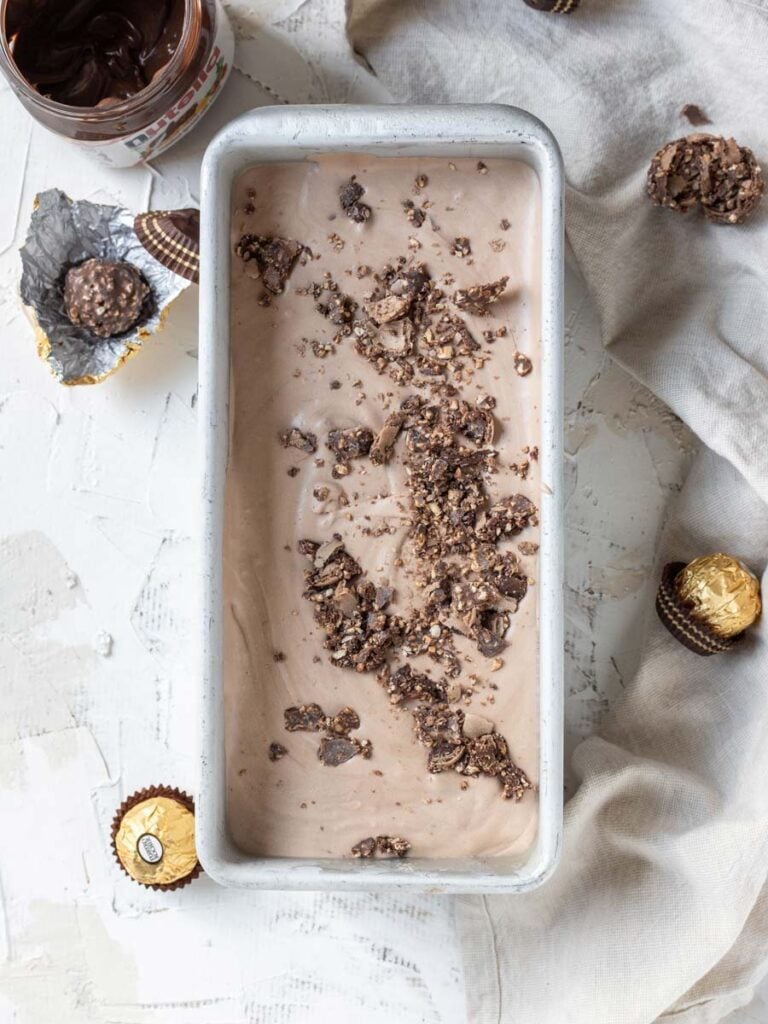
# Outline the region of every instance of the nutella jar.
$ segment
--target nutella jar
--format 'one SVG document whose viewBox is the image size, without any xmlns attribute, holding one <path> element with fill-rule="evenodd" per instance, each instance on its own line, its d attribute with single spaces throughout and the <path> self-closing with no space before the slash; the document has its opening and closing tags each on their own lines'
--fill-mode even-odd
<svg viewBox="0 0 768 1024">
<path fill-rule="evenodd" d="M 177 141 L 198 122 L 220 91 L 232 66 L 234 43 L 232 30 L 220 0 L 0 0 L 0 67 L 24 106 L 45 127 L 83 145 L 111 166 L 124 167 L 155 157 Z"/>
</svg>

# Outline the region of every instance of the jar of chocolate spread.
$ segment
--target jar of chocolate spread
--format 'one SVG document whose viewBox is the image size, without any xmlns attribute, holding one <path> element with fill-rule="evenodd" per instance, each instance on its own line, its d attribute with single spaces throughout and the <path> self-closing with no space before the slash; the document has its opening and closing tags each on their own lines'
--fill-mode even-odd
<svg viewBox="0 0 768 1024">
<path fill-rule="evenodd" d="M 198 121 L 221 90 L 231 68 L 234 49 L 233 33 L 220 0 L 0 0 L 0 66 L 23 105 L 39 122 L 52 131 L 83 144 L 109 164 L 123 167 L 154 157 L 180 139 Z"/>
</svg>

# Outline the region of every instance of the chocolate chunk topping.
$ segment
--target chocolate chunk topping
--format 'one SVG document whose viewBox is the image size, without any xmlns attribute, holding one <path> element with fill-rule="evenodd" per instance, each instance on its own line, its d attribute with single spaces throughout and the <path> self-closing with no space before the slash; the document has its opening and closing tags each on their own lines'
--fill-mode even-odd
<svg viewBox="0 0 768 1024">
<path fill-rule="evenodd" d="M 274 742 L 270 744 L 268 751 L 268 757 L 270 761 L 275 762 L 283 758 L 288 752 L 286 748 L 279 743 Z"/>
<path fill-rule="evenodd" d="M 505 613 L 492 608 L 488 610 L 481 612 L 478 622 L 473 631 L 480 653 L 487 657 L 496 657 L 506 646 L 504 636 L 509 626 L 509 616 Z"/>
<path fill-rule="evenodd" d="M 362 223 L 370 219 L 372 212 L 371 207 L 361 201 L 365 191 L 353 175 L 348 182 L 341 186 L 339 193 L 340 204 L 343 210 L 350 219 L 358 223 Z"/>
<path fill-rule="evenodd" d="M 329 432 L 327 443 L 327 447 L 332 451 L 339 462 L 346 462 L 352 459 L 366 456 L 370 451 L 374 441 L 374 435 L 370 429 L 363 427 L 353 427 L 355 428 L 334 429 Z"/>
<path fill-rule="evenodd" d="M 317 552 L 321 545 L 317 542 L 307 539 L 299 540 L 298 545 L 297 545 L 299 553 L 304 555 L 313 561 Z"/>
<path fill-rule="evenodd" d="M 402 203 L 407 218 L 412 225 L 417 228 L 422 226 L 426 218 L 426 212 L 421 208 L 416 206 L 412 200 L 406 200 Z"/>
<path fill-rule="evenodd" d="M 394 450 L 394 447 L 406 418 L 405 414 L 401 412 L 396 412 L 389 415 L 373 442 L 369 453 L 371 462 L 378 465 L 388 462 Z"/>
<path fill-rule="evenodd" d="M 760 201 L 765 185 L 761 169 L 753 153 L 749 148 L 739 146 L 735 140 L 698 133 L 669 143 L 654 156 L 648 173 L 647 192 L 654 204 L 685 213 L 698 207 L 710 221 L 725 224 L 739 224 L 754 212 Z"/>
<path fill-rule="evenodd" d="M 411 700 L 426 700 L 436 702 L 446 702 L 447 698 L 446 683 L 434 680 L 425 673 L 415 672 L 410 665 L 403 665 L 384 680 L 391 704 L 397 704 Z"/>
<path fill-rule="evenodd" d="M 450 249 L 451 255 L 462 257 L 466 257 L 472 254 L 470 239 L 466 237 L 455 237 Z"/>
<path fill-rule="evenodd" d="M 294 448 L 307 453 L 314 453 L 317 449 L 317 436 L 310 432 L 304 432 L 296 428 L 291 428 L 280 434 L 280 440 L 284 448 Z"/>
<path fill-rule="evenodd" d="M 521 494 L 516 494 L 503 499 L 493 505 L 478 532 L 481 539 L 493 542 L 502 537 L 519 533 L 527 526 L 534 522 L 537 510 L 533 503 L 525 496 Z"/>
<path fill-rule="evenodd" d="M 370 744 L 366 746 L 361 742 L 345 736 L 335 736 L 327 735 L 322 738 L 318 750 L 318 757 L 325 766 L 336 767 L 345 763 L 361 753 L 365 756 L 369 756 Z"/>
<path fill-rule="evenodd" d="M 244 234 L 236 245 L 235 252 L 245 263 L 254 260 L 259 271 L 264 287 L 273 294 L 280 294 L 304 246 L 297 241 L 278 237 L 267 237 L 250 234 Z"/>
<path fill-rule="evenodd" d="M 391 857 L 404 858 L 412 848 L 410 842 L 402 838 L 383 835 L 375 837 L 366 837 L 354 846 L 351 851 L 354 857 L 361 858 L 371 858 L 378 854 L 383 857 Z"/>
<path fill-rule="evenodd" d="M 328 727 L 330 732 L 339 735 L 344 736 L 348 735 L 351 731 L 359 728 L 361 723 L 358 713 L 353 709 L 349 707 L 344 707 L 335 715 L 330 719 Z"/>
<path fill-rule="evenodd" d="M 324 316 L 333 324 L 345 329 L 343 333 L 349 333 L 349 325 L 352 321 L 358 305 L 350 296 L 343 294 L 335 283 L 327 282 L 325 286 L 317 286 L 315 290 L 318 300 L 315 305 L 316 310 Z"/>
<path fill-rule="evenodd" d="M 353 855 L 358 858 L 372 858 L 376 850 L 376 841 L 374 837 L 368 837 L 363 839 L 353 847 L 351 851 Z"/>
<path fill-rule="evenodd" d="M 401 296 L 391 294 L 374 302 L 366 304 L 366 311 L 373 321 L 380 325 L 400 319 L 408 313 L 412 304 L 412 296 L 407 293 Z"/>
<path fill-rule="evenodd" d="M 152 292 L 139 269 L 127 262 L 96 259 L 89 259 L 67 271 L 64 282 L 64 305 L 67 316 L 73 325 L 84 327 L 99 338 L 113 337 L 124 333 L 134 326 L 147 314 Z"/>
<path fill-rule="evenodd" d="M 304 705 L 290 707 L 284 710 L 285 729 L 290 732 L 301 731 L 319 732 L 326 727 L 327 717 L 319 704 L 311 703 Z"/>
<path fill-rule="evenodd" d="M 487 315 L 492 304 L 498 300 L 506 289 L 509 276 L 504 276 L 497 281 L 486 284 L 475 285 L 465 289 L 460 289 L 455 292 L 453 300 L 458 309 L 482 316 Z"/>
</svg>

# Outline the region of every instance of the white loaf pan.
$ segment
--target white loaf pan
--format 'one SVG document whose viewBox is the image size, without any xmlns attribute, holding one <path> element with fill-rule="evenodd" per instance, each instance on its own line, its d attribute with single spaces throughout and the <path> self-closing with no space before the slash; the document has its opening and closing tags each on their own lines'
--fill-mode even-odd
<svg viewBox="0 0 768 1024">
<path fill-rule="evenodd" d="M 559 149 L 548 129 L 528 113 L 503 105 L 397 106 L 338 106 L 282 106 L 257 109 L 237 119 L 216 136 L 206 152 L 202 168 L 199 387 L 200 450 L 202 458 L 202 577 L 200 597 L 201 645 L 198 682 L 201 729 L 196 831 L 199 856 L 205 871 L 220 884 L 248 888 L 326 890 L 406 890 L 442 893 L 516 893 L 541 885 L 557 864 L 562 828 L 563 638 L 562 588 L 563 584 L 562 417 L 563 353 L 563 174 Z M 540 561 L 538 570 L 540 707 L 539 824 L 537 839 L 526 860 L 498 856 L 481 858 L 377 860 L 260 858 L 245 854 L 230 839 L 227 826 L 222 664 L 223 660 L 222 526 L 229 429 L 230 218 L 232 182 L 252 164 L 307 159 L 319 153 L 360 152 L 384 156 L 504 157 L 525 161 L 537 171 L 542 193 L 542 292 Z"/>
</svg>

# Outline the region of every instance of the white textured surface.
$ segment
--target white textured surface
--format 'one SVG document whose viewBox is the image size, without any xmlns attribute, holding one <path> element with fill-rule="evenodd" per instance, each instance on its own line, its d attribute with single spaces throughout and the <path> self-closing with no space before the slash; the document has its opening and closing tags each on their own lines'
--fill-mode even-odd
<svg viewBox="0 0 768 1024">
<path fill-rule="evenodd" d="M 240 37 L 237 72 L 205 122 L 153 168 L 106 173 L 73 148 L 33 126 L 7 90 L 0 91 L 0 109 L 7 145 L 0 155 L 0 481 L 0 695 L 0 814 L 5 838 L 0 847 L 0 1019 L 3 1023 L 218 1024 L 392 1021 L 460 1024 L 465 1018 L 449 898 L 244 894 L 219 889 L 205 878 L 177 894 L 155 894 L 136 887 L 116 870 L 107 843 L 112 812 L 126 794 L 158 780 L 190 788 L 194 778 L 195 719 L 190 690 L 190 575 L 196 571 L 193 557 L 196 355 L 196 293 L 191 288 L 175 307 L 166 330 L 114 378 L 97 387 L 67 390 L 55 384 L 35 355 L 32 334 L 17 301 L 18 247 L 35 192 L 58 186 L 76 197 L 121 202 L 135 210 L 195 203 L 200 153 L 216 128 L 240 111 L 271 101 L 386 100 L 377 84 L 348 56 L 340 26 L 344 0 L 239 0 L 230 4 Z M 587 300 L 575 274 L 570 274 L 567 304 L 567 746 L 593 730 L 635 668 L 641 619 L 651 606 L 654 585 L 648 573 L 665 504 L 683 477 L 694 443 L 682 424 L 603 355 Z M 768 1021 L 767 1005 L 759 998 L 731 1024 Z"/>
</svg>

